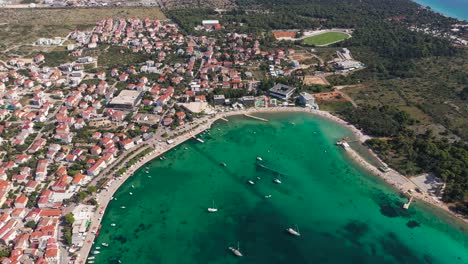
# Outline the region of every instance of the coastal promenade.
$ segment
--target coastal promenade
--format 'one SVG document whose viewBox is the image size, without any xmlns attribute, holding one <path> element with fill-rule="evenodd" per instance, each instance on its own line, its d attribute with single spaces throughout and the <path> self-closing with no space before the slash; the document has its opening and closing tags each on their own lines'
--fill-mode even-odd
<svg viewBox="0 0 468 264">
<path fill-rule="evenodd" d="M 197 120 L 194 124 L 188 125 L 182 128 L 185 132 L 173 138 L 171 144 L 164 142 L 160 142 L 149 144 L 155 147 L 154 151 L 141 158 L 137 163 L 128 168 L 126 172 L 120 177 L 114 178 L 110 181 L 108 187 L 97 194 L 96 199 L 98 203 L 98 207 L 91 220 L 90 227 L 83 246 L 77 253 L 79 254 L 76 263 L 85 263 L 93 244 L 94 238 L 106 209 L 114 194 L 125 181 L 130 177 L 140 168 L 152 160 L 191 138 L 204 131 L 211 128 L 212 124 L 219 119 L 224 120 L 228 117 L 242 115 L 249 117 L 257 113 L 303 112 L 312 114 L 323 117 L 338 123 L 348 128 L 354 135 L 357 141 L 364 142 L 371 137 L 362 133 L 359 129 L 345 121 L 333 115 L 328 112 L 297 107 L 273 107 L 269 108 L 253 108 L 245 110 L 232 111 L 228 112 L 220 112 L 214 115 L 204 117 Z M 379 176 L 386 182 L 401 191 L 405 193 L 412 189 L 414 190 L 416 186 L 410 179 L 399 173 L 393 170 L 383 173 L 359 155 L 356 151 L 351 148 L 346 148 L 348 155 L 364 168 L 373 174 Z M 434 199 L 427 194 L 413 192 L 412 195 L 416 198 L 441 208 L 453 215 L 457 216 L 450 211 L 446 205 Z M 119 163 L 118 168 L 124 165 Z M 371 153 L 378 159 L 374 152 Z M 385 163 L 379 159 L 382 164 L 386 164 Z"/>
</svg>

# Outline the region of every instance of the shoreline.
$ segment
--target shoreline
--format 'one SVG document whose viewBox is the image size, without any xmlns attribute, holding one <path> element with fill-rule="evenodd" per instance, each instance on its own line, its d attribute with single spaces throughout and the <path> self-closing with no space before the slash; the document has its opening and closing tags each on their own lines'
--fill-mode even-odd
<svg viewBox="0 0 468 264">
<path fill-rule="evenodd" d="M 285 113 L 289 112 L 298 113 L 307 113 L 325 118 L 345 127 L 351 131 L 358 141 L 362 143 L 371 138 L 363 133 L 353 125 L 325 111 L 308 109 L 297 107 L 273 107 L 271 108 L 253 108 L 245 110 L 218 113 L 213 116 L 203 118 L 202 123 L 188 132 L 173 138 L 173 142 L 170 145 L 165 142 L 161 145 L 154 145 L 154 150 L 138 160 L 138 162 L 128 168 L 126 172 L 119 177 L 110 179 L 106 189 L 101 190 L 96 197 L 98 204 L 95 212 L 90 220 L 91 223 L 82 247 L 78 251 L 77 263 L 85 263 L 90 254 L 90 252 L 96 238 L 95 233 L 99 227 L 108 205 L 112 199 L 116 191 L 139 169 L 154 159 L 208 129 L 217 121 L 227 117 L 259 113 Z M 361 167 L 374 175 L 379 177 L 394 188 L 405 193 L 410 189 L 416 188 L 416 185 L 408 178 L 394 170 L 384 173 L 367 161 L 352 148 L 348 148 L 344 151 Z M 468 223 L 468 220 L 460 216 L 449 210 L 448 206 L 441 202 L 433 199 L 427 195 L 414 192 L 411 194 L 417 199 L 440 209 L 446 212 L 465 223 Z M 386 165 L 370 148 L 369 152 L 383 164 Z"/>
</svg>

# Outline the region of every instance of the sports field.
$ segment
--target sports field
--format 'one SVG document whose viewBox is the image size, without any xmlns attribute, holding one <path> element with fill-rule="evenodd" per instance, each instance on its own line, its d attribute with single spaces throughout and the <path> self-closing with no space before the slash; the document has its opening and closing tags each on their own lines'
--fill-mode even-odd
<svg viewBox="0 0 468 264">
<path fill-rule="evenodd" d="M 336 32 L 329 32 L 321 34 L 305 38 L 304 40 L 304 44 L 320 46 L 328 45 L 329 44 L 344 40 L 350 37 L 349 36 L 349 35 L 344 33 Z"/>
</svg>

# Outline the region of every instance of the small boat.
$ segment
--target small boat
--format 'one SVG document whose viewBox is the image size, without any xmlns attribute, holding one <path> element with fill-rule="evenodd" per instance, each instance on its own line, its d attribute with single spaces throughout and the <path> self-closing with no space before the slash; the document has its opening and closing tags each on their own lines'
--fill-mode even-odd
<svg viewBox="0 0 468 264">
<path fill-rule="evenodd" d="M 100 251 L 94 250 L 96 251 L 92 251 L 92 254 L 96 254 L 94 255 L 100 254 Z"/>
<path fill-rule="evenodd" d="M 221 162 L 221 165 L 225 167 L 228 165 L 224 162 Z"/>
<path fill-rule="evenodd" d="M 111 223 L 111 226 L 115 227 L 117 225 L 115 223 Z"/>
<path fill-rule="evenodd" d="M 102 246 L 107 247 L 110 245 L 107 243 L 102 243 Z"/>
<path fill-rule="evenodd" d="M 93 260 L 89 260 L 91 261 L 89 261 L 87 262 L 91 264 L 95 262 Z"/>
<path fill-rule="evenodd" d="M 271 198 L 273 196 L 271 195 L 265 195 L 264 197 L 267 199 Z"/>
<path fill-rule="evenodd" d="M 248 183 L 252 185 L 256 184 L 251 180 L 249 180 Z"/>
<path fill-rule="evenodd" d="M 260 157 L 255 158 L 259 161 L 260 161 L 264 160 Z"/>
<path fill-rule="evenodd" d="M 210 212 L 217 212 L 218 210 L 215 204 L 214 199 L 213 201 L 213 206 L 212 207 L 207 209 L 209 213 Z"/>
<path fill-rule="evenodd" d="M 121 206 L 122 210 L 123 209 L 127 208 L 125 206 Z"/>
<path fill-rule="evenodd" d="M 261 178 L 262 177 L 257 177 L 257 180 L 260 180 Z"/>
<path fill-rule="evenodd" d="M 282 183 L 280 179 L 276 178 L 272 181 L 278 184 L 281 184 Z"/>
<path fill-rule="evenodd" d="M 147 176 L 149 178 L 153 178 L 151 176 Z"/>
<path fill-rule="evenodd" d="M 147 170 L 144 172 L 147 174 L 150 172 Z"/>
<path fill-rule="evenodd" d="M 129 192 L 129 195 L 133 195 L 133 193 L 131 192 Z"/>
<path fill-rule="evenodd" d="M 97 250 L 102 249 L 99 247 L 94 248 Z"/>
<path fill-rule="evenodd" d="M 238 257 L 242 257 L 244 255 L 240 252 L 239 243 L 238 241 L 237 249 L 233 247 L 228 247 L 229 251 L 230 249 L 231 251 L 234 255 Z"/>
<path fill-rule="evenodd" d="M 134 190 L 135 187 L 132 183 L 131 188 L 133 188 Z"/>
<path fill-rule="evenodd" d="M 96 258 L 93 256 L 90 257 L 88 257 L 88 260 L 92 260 Z"/>
<path fill-rule="evenodd" d="M 292 235 L 297 236 L 301 236 L 300 232 L 299 231 L 298 227 L 296 224 L 296 229 L 291 228 L 291 227 L 286 229 L 287 232 Z"/>
</svg>

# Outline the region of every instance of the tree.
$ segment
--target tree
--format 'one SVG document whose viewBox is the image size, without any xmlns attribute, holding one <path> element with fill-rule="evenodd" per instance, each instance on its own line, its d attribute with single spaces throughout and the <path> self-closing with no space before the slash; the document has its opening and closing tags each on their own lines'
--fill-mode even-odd
<svg viewBox="0 0 468 264">
<path fill-rule="evenodd" d="M 33 220 L 29 221 L 25 224 L 25 227 L 28 227 L 32 229 L 35 229 L 36 225 L 35 221 L 31 221 Z"/>
<path fill-rule="evenodd" d="M 69 213 L 64 216 L 64 220 L 67 225 L 72 225 L 74 222 L 75 221 L 74 216 L 72 213 Z"/>
</svg>

